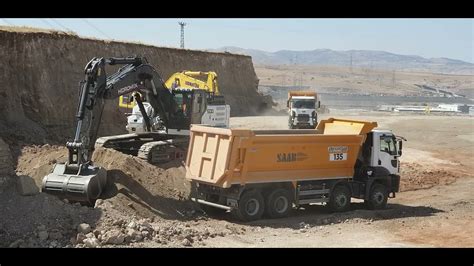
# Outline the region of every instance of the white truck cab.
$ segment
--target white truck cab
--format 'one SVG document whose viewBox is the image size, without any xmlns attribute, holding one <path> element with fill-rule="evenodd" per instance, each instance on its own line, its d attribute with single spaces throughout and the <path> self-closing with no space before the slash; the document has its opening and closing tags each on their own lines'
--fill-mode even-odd
<svg viewBox="0 0 474 266">
<path fill-rule="evenodd" d="M 318 122 L 317 117 L 317 110 L 320 106 L 320 102 L 317 100 L 317 96 L 315 92 L 302 92 L 292 91 L 294 92 L 289 92 L 288 103 L 287 102 L 289 117 L 289 121 L 288 123 L 289 129 L 297 129 L 301 128 L 312 129 L 316 128 Z"/>
<path fill-rule="evenodd" d="M 370 160 L 371 161 L 370 165 L 374 167 L 382 167 L 386 169 L 389 175 L 398 175 L 400 167 L 399 158 L 402 153 L 402 140 L 394 135 L 391 130 L 378 130 L 376 129 L 372 131 L 373 144 L 372 148 L 372 152 Z"/>
</svg>

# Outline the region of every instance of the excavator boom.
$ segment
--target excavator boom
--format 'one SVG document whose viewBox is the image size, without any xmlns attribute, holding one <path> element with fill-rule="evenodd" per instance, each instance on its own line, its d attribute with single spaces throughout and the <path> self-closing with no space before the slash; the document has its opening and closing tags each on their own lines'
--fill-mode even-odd
<svg viewBox="0 0 474 266">
<path fill-rule="evenodd" d="M 147 95 L 147 99 L 151 106 L 158 112 L 159 116 L 166 128 L 174 126 L 173 111 L 177 108 L 170 91 L 166 88 L 162 79 L 152 66 L 148 64 L 145 58 L 135 57 L 127 58 L 93 58 L 86 66 L 84 79 L 81 83 L 79 101 L 76 116 L 76 130 L 73 140 L 66 143 L 69 152 L 68 161 L 64 164 L 55 165 L 53 172 L 43 178 L 42 191 L 77 201 L 92 203 L 99 197 L 105 186 L 107 177 L 105 169 L 93 165 L 91 160 L 97 136 L 106 99 L 114 99 L 122 95 L 134 92 Z M 105 67 L 107 65 L 124 65 L 115 73 L 107 77 Z M 147 117 L 141 101 L 138 96 L 137 101 L 143 116 Z M 150 120 L 146 125 L 150 130 Z"/>
</svg>

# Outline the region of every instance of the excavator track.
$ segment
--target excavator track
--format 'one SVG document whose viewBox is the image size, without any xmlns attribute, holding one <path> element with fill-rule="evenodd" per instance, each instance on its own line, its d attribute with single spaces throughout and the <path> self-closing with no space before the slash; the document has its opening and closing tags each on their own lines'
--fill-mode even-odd
<svg viewBox="0 0 474 266">
<path fill-rule="evenodd" d="M 100 147 L 109 148 L 128 154 L 136 156 L 152 164 L 160 164 L 169 162 L 178 159 L 183 159 L 186 154 L 187 146 L 189 142 L 189 137 L 184 135 L 174 135 L 159 133 L 133 133 L 131 134 L 117 135 L 98 138 L 95 144 L 95 148 Z"/>
<path fill-rule="evenodd" d="M 147 161 L 152 164 L 157 164 L 164 163 L 179 159 L 184 159 L 186 155 L 187 150 L 186 150 L 189 140 L 184 138 L 180 139 L 170 139 L 162 141 L 155 141 L 146 143 L 141 146 L 138 152 L 138 157 L 142 159 Z"/>
</svg>

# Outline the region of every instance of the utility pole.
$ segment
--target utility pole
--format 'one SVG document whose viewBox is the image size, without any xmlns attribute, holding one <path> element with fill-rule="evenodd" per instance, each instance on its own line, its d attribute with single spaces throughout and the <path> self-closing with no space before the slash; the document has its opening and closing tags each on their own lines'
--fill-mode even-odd
<svg viewBox="0 0 474 266">
<path fill-rule="evenodd" d="M 187 24 L 184 22 L 179 22 L 178 24 L 180 25 L 181 31 L 180 47 L 183 49 L 184 49 L 184 28 Z"/>
</svg>

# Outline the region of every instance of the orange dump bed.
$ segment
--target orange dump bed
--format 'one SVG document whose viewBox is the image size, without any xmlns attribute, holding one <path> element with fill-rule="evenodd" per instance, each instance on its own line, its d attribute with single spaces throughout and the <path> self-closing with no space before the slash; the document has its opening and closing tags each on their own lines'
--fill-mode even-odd
<svg viewBox="0 0 474 266">
<path fill-rule="evenodd" d="M 228 188 L 233 184 L 260 183 L 337 178 L 352 177 L 357 156 L 367 133 L 378 125 L 374 122 L 335 119 L 331 118 L 320 122 L 316 130 L 268 130 L 226 129 L 194 125 L 191 128 L 190 143 L 186 163 L 187 179 L 214 185 L 219 187 Z"/>
<path fill-rule="evenodd" d="M 295 96 L 311 96 L 316 97 L 317 95 L 317 93 L 313 91 L 289 91 L 288 94 L 288 99 L 289 99 Z"/>
</svg>

